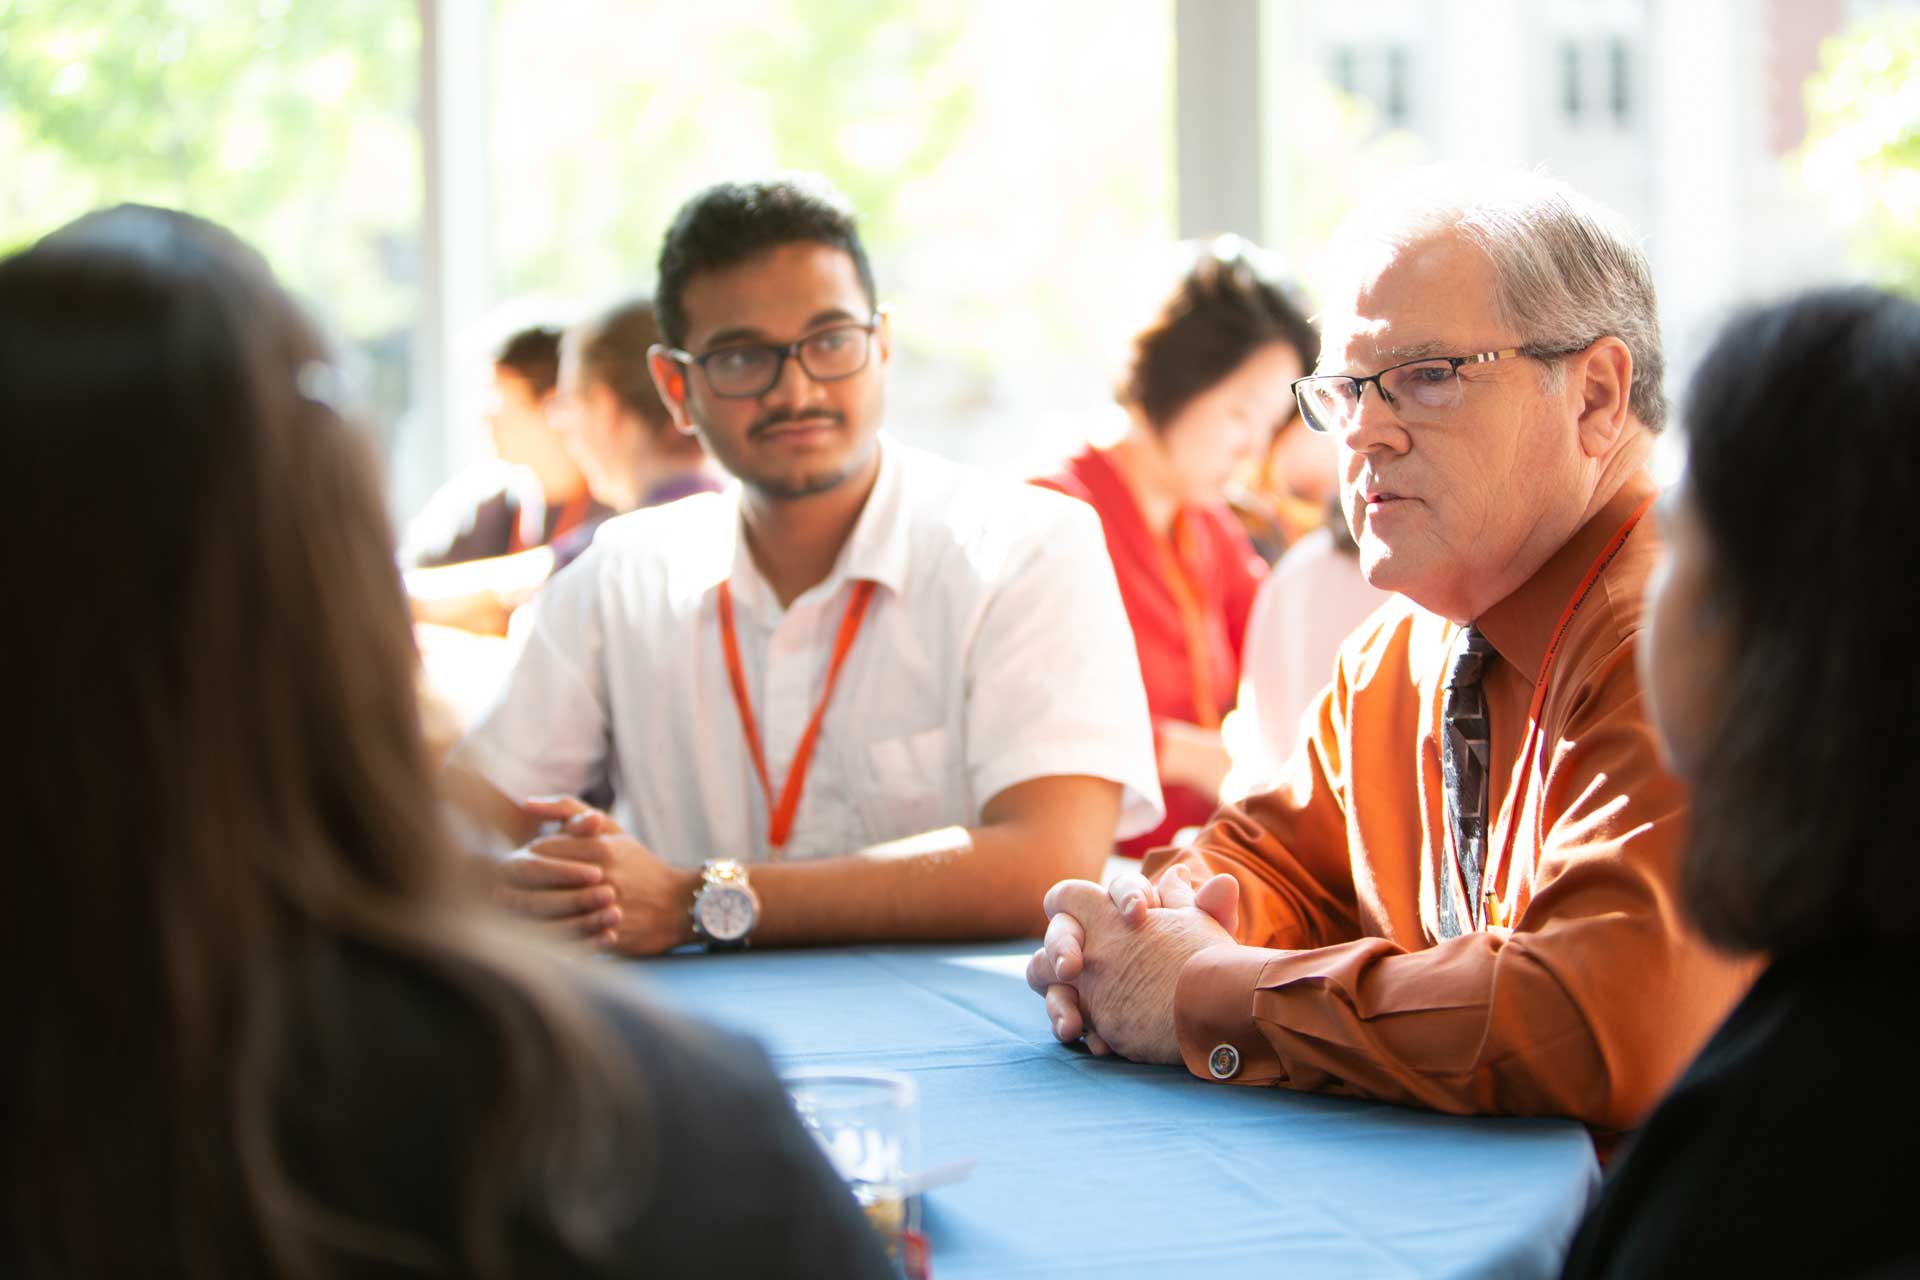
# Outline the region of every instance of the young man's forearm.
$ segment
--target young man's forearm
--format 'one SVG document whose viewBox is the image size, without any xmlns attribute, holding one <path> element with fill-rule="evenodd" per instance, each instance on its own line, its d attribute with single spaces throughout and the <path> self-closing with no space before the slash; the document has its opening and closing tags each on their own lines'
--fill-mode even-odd
<svg viewBox="0 0 1920 1280">
<path fill-rule="evenodd" d="M 761 946 L 867 941 L 983 939 L 1037 935 L 1046 925 L 1040 901 L 1051 884 L 1069 878 L 1097 879 L 1114 840 L 1120 805 L 1120 786 L 1091 778 L 1036 779 L 1037 784 L 1075 784 L 1047 787 L 1045 796 L 1016 797 L 997 814 L 992 803 L 978 827 L 941 829 L 866 849 L 844 857 L 793 863 L 762 863 L 749 866 L 751 881 L 761 900 L 761 918 L 752 937 Z"/>
</svg>

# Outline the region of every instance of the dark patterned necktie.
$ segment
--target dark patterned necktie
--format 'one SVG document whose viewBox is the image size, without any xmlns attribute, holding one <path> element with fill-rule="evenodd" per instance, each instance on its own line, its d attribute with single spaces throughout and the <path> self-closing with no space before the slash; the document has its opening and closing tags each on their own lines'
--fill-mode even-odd
<svg viewBox="0 0 1920 1280">
<path fill-rule="evenodd" d="M 1474 627 L 1468 626 L 1461 632 L 1462 640 L 1449 668 L 1443 706 L 1442 766 L 1455 858 L 1443 860 L 1448 873 L 1440 886 L 1439 916 L 1442 936 L 1451 938 L 1477 926 L 1486 848 L 1489 793 L 1489 724 L 1482 680 L 1485 663 L 1493 651 L 1489 641 Z M 1456 905 L 1455 874 L 1467 905 L 1467 920 L 1460 921 Z"/>
</svg>

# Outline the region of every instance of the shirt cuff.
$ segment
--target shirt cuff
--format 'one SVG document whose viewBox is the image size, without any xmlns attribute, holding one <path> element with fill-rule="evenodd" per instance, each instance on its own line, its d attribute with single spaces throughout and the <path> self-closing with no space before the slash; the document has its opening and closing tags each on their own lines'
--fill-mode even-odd
<svg viewBox="0 0 1920 1280">
<path fill-rule="evenodd" d="M 1184 1063 L 1192 1074 L 1204 1079 L 1254 1085 L 1270 1085 L 1287 1077 L 1279 1058 L 1254 1018 L 1254 1001 L 1265 967 L 1284 952 L 1238 945 L 1223 945 L 1195 953 L 1184 965 L 1176 984 L 1175 1007 L 1176 1032 Z"/>
</svg>

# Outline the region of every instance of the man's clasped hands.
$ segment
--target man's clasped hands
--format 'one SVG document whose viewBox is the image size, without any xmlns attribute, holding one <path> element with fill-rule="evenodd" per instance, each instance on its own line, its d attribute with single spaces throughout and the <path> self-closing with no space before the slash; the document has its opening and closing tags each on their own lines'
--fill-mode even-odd
<svg viewBox="0 0 1920 1280">
<path fill-rule="evenodd" d="M 1082 1040 L 1094 1055 L 1115 1054 L 1139 1062 L 1174 1064 L 1182 1062 L 1174 1011 L 1177 982 L 1189 958 L 1206 949 L 1233 945 L 1239 904 L 1239 882 L 1226 873 L 1204 878 L 1190 866 L 1175 864 L 1153 881 L 1136 871 L 1115 875 L 1105 888 L 1087 880 L 1065 880 L 1054 885 L 1043 900 L 1048 922 L 1043 944 L 1030 959 L 1026 977 L 1031 988 L 1043 996 L 1055 1036 L 1064 1043 Z"/>
</svg>

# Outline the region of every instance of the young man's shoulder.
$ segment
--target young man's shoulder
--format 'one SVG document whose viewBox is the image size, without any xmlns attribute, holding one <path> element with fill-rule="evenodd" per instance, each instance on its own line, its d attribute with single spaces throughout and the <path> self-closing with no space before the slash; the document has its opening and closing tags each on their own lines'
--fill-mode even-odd
<svg viewBox="0 0 1920 1280">
<path fill-rule="evenodd" d="M 696 606 L 707 590 L 727 577 L 732 567 L 737 538 L 738 504 L 733 492 L 697 494 L 672 503 L 613 516 L 599 526 L 589 546 L 557 572 L 541 592 L 539 615 L 551 625 L 565 625 L 561 620 L 580 621 L 593 614 L 663 625 Z"/>
<path fill-rule="evenodd" d="M 1077 529 L 1097 529 L 1097 517 L 1083 502 L 1012 476 L 998 474 L 976 465 L 958 462 L 913 447 L 892 443 L 902 469 L 903 492 L 910 519 L 927 531 L 963 546 L 1004 544 L 1008 542 L 1041 543 Z"/>
<path fill-rule="evenodd" d="M 590 554 L 599 565 L 618 565 L 621 574 L 712 564 L 723 577 L 731 562 L 739 515 L 738 495 L 732 490 L 695 494 L 668 504 L 630 511 L 607 519 L 595 533 Z"/>
<path fill-rule="evenodd" d="M 671 550 L 660 546 L 661 538 L 697 534 L 716 528 L 731 530 L 739 510 L 737 495 L 731 490 L 693 494 L 670 503 L 637 509 L 610 517 L 601 525 L 594 544 L 629 555 L 639 552 L 658 553 Z"/>
</svg>

